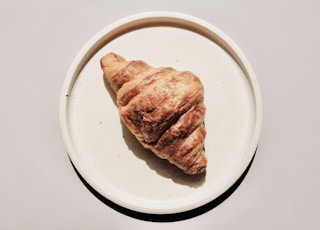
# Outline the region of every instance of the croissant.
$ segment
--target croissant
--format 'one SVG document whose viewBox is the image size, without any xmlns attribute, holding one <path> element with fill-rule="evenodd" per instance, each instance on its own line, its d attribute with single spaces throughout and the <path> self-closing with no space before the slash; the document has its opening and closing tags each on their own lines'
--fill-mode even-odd
<svg viewBox="0 0 320 230">
<path fill-rule="evenodd" d="M 167 160 L 182 170 L 187 174 L 197 174 L 202 173 L 206 170 L 207 160 L 204 150 L 204 144 L 206 133 L 204 122 L 205 111 L 204 98 L 204 89 L 200 79 L 189 71 L 177 71 L 173 68 L 167 67 L 153 68 L 143 61 L 128 61 L 122 57 L 114 53 L 108 53 L 100 59 L 100 64 L 105 77 L 117 95 L 117 103 L 121 119 L 130 131 L 142 145 L 145 148 L 150 150 L 159 157 Z"/>
</svg>

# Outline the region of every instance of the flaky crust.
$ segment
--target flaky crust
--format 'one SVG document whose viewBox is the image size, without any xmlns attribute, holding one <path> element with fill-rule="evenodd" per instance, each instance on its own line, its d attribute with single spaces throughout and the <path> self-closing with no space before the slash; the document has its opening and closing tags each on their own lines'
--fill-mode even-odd
<svg viewBox="0 0 320 230">
<path fill-rule="evenodd" d="M 188 174 L 198 174 L 205 171 L 207 164 L 207 159 L 204 152 L 204 142 L 206 134 L 204 123 L 205 110 L 204 99 L 204 91 L 203 86 L 198 77 L 188 71 L 177 71 L 173 68 L 167 67 L 154 68 L 142 61 L 127 61 L 122 57 L 114 53 L 110 53 L 101 58 L 100 64 L 106 78 L 117 95 L 117 102 L 121 118 L 128 128 L 145 148 L 149 149 L 159 157 L 167 160 L 181 169 Z"/>
</svg>

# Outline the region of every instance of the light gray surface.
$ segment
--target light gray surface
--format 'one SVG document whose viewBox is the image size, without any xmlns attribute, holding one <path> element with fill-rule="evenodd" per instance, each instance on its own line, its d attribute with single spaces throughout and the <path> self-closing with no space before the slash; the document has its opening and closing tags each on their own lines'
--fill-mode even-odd
<svg viewBox="0 0 320 230">
<path fill-rule="evenodd" d="M 319 106 L 320 92 L 320 40 L 319 17 L 320 2 L 316 0 L 272 1 L 181 1 L 177 0 L 145 1 L 33 1 L 2 0 L 0 4 L 0 103 L 1 107 L 0 120 L 0 150 L 1 154 L 0 167 L 0 229 L 177 229 L 319 229 L 320 182 L 320 110 Z M 76 175 L 68 159 L 59 129 L 59 96 L 66 72 L 76 54 L 93 35 L 107 25 L 123 17 L 142 12 L 156 10 L 176 11 L 193 15 L 209 22 L 222 30 L 236 42 L 251 62 L 260 84 L 264 105 L 264 119 L 260 145 L 254 162 L 246 178 L 237 190 L 224 202 L 212 210 L 198 217 L 174 223 L 152 223 L 131 218 L 117 212 L 101 202 L 89 192 Z"/>
</svg>

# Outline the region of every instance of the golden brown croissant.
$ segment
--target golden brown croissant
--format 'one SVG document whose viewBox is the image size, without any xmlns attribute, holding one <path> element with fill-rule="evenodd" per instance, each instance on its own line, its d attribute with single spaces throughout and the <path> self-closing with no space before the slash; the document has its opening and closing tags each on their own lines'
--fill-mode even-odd
<svg viewBox="0 0 320 230">
<path fill-rule="evenodd" d="M 186 71 L 177 71 L 169 67 L 154 68 L 142 61 L 127 61 L 122 57 L 114 53 L 110 53 L 101 58 L 100 62 L 104 75 L 117 95 L 117 102 L 121 118 L 128 128 L 145 148 L 149 149 L 159 157 L 167 160 L 181 169 L 188 174 L 197 174 L 205 171 L 207 164 L 207 159 L 204 152 L 204 142 L 206 134 L 204 123 L 205 108 L 204 101 L 204 90 L 200 79 L 190 72 Z"/>
</svg>

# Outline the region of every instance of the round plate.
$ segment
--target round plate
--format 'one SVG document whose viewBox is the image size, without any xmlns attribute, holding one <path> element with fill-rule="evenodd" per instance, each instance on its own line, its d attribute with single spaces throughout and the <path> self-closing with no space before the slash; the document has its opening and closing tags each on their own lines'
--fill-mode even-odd
<svg viewBox="0 0 320 230">
<path fill-rule="evenodd" d="M 253 70 L 245 57 L 235 43 L 217 28 L 201 20 L 185 14 L 166 12 L 149 12 L 128 17 L 109 25 L 91 39 L 78 54 L 68 71 L 64 84 L 61 97 L 60 117 L 62 133 L 69 156 L 76 169 L 88 184 L 104 197 L 120 206 L 134 211 L 151 214 L 170 214 L 188 211 L 199 207 L 217 198 L 233 185 L 246 169 L 254 155 L 260 134 L 262 117 L 262 109 L 260 91 Z M 169 66 L 179 70 L 188 70 L 199 76 L 205 87 L 205 103 L 207 108 L 205 122 L 207 133 L 205 147 L 208 163 L 207 172 L 202 176 L 188 176 L 166 161 L 158 158 L 141 146 L 121 122 L 116 104 L 115 94 L 104 79 L 99 60 L 107 52 L 116 52 L 128 60 L 143 60 L 154 67 Z"/>
</svg>

